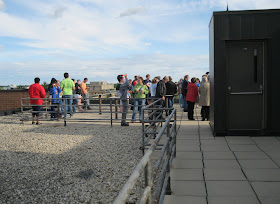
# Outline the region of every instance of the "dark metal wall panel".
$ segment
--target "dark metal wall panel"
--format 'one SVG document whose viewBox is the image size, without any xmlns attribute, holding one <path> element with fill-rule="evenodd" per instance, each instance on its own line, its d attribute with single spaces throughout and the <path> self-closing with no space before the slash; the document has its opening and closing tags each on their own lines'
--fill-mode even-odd
<svg viewBox="0 0 280 204">
<path fill-rule="evenodd" d="M 261 10 L 257 11 L 245 11 L 223 12 L 214 12 L 209 27 L 210 34 L 210 64 L 211 84 L 211 102 L 215 103 L 211 105 L 211 116 L 210 123 L 214 130 L 215 134 L 220 135 L 232 134 L 227 128 L 226 119 L 227 97 L 227 72 L 226 68 L 227 58 L 226 40 L 258 40 L 262 39 L 266 41 L 265 56 L 266 59 L 265 64 L 265 103 L 266 121 L 267 127 L 261 134 L 267 135 L 280 133 L 280 127 L 279 123 L 280 119 L 280 110 L 279 106 L 280 100 L 279 84 L 280 68 L 280 10 Z M 214 63 L 211 61 L 214 57 Z M 212 51 L 214 55 L 211 54 Z"/>
</svg>

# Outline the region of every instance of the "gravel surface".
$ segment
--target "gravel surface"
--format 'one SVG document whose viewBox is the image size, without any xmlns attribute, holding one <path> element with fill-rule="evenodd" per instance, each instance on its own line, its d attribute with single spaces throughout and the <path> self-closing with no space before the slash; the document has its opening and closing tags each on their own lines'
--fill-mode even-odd
<svg viewBox="0 0 280 204">
<path fill-rule="evenodd" d="M 74 123 L 64 127 L 61 122 L 57 122 L 47 123 L 39 126 L 29 124 L 32 122 L 27 122 L 23 125 L 19 123 L 19 119 L 15 116 L 0 116 L 0 203 L 111 203 L 117 195 L 143 155 L 139 149 L 141 138 L 141 130 L 140 126 L 122 127 L 116 124 L 112 128 L 106 124 L 94 124 Z M 137 195 L 139 194 L 139 186 L 143 186 L 143 182 L 139 182 L 137 187 L 130 197 L 130 203 L 135 203 Z"/>
</svg>

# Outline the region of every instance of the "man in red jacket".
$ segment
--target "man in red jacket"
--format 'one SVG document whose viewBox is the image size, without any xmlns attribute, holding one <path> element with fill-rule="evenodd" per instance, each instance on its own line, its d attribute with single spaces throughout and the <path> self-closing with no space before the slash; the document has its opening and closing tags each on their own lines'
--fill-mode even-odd
<svg viewBox="0 0 280 204">
<path fill-rule="evenodd" d="M 196 99 L 198 95 L 198 88 L 195 83 L 196 82 L 196 78 L 194 76 L 189 83 L 187 87 L 187 91 L 186 98 L 188 105 L 188 119 L 191 120 L 195 120 L 193 116 L 194 114 L 194 106 L 196 102 Z"/>
<path fill-rule="evenodd" d="M 32 124 L 34 124 L 35 122 L 35 115 L 37 118 L 37 122 L 36 122 L 37 125 L 41 124 L 39 121 L 39 115 L 41 108 L 42 103 L 43 105 L 43 100 L 40 98 L 45 98 L 46 95 L 45 90 L 39 83 L 40 83 L 40 78 L 36 77 L 34 80 L 35 83 L 30 86 L 28 91 L 30 99 L 30 103 L 32 106 L 34 112 L 32 114 L 33 118 L 32 120 Z"/>
</svg>

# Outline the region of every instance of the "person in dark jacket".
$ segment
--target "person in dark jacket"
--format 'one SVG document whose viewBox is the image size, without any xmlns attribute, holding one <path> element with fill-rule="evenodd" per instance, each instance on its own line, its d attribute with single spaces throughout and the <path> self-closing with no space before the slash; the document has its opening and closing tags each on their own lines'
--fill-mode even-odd
<svg viewBox="0 0 280 204">
<path fill-rule="evenodd" d="M 166 89 L 166 84 L 169 80 L 169 78 L 170 77 L 166 76 L 164 78 L 157 83 L 156 92 L 156 93 L 155 97 L 157 98 L 156 101 L 159 97 L 160 99 L 161 97 L 162 101 L 157 102 L 157 106 L 158 105 L 162 107 L 165 107 L 165 103 Z M 158 116 L 163 111 L 158 111 L 156 115 Z"/>
<path fill-rule="evenodd" d="M 185 75 L 182 85 L 181 93 L 182 93 L 184 104 L 183 103 L 184 107 L 184 112 L 188 112 L 188 105 L 186 100 L 187 88 L 187 87 L 189 83 L 188 79 L 189 81 L 189 75 Z"/>
<path fill-rule="evenodd" d="M 168 101 L 168 108 L 172 108 L 174 103 L 174 94 L 177 93 L 177 85 L 172 81 L 172 77 L 170 75 L 169 77 L 169 81 L 165 84 L 166 86 L 166 93 L 167 97 L 166 97 Z M 171 114 L 171 112 L 173 111 L 169 110 L 169 114 Z"/>
<path fill-rule="evenodd" d="M 194 114 L 194 108 L 198 94 L 198 88 L 196 84 L 195 85 L 196 80 L 195 76 L 194 78 L 192 78 L 187 87 L 187 93 L 186 98 L 188 105 L 188 119 L 191 120 L 195 120 L 193 116 Z"/>
</svg>

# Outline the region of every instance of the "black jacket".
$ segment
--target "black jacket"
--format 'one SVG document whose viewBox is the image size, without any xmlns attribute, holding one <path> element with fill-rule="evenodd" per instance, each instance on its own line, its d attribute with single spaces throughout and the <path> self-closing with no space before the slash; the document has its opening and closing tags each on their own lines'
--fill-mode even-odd
<svg viewBox="0 0 280 204">
<path fill-rule="evenodd" d="M 182 85 L 181 94 L 182 92 L 183 97 L 186 97 L 187 91 L 187 87 L 189 82 L 188 81 L 184 79 Z"/>
<path fill-rule="evenodd" d="M 156 92 L 156 96 L 155 94 L 156 98 L 163 98 L 161 97 L 166 95 L 166 87 L 165 83 L 161 80 L 157 83 Z"/>
<path fill-rule="evenodd" d="M 177 93 L 177 87 L 175 83 L 171 81 L 169 81 L 165 84 L 166 86 L 166 95 L 170 95 L 174 96 L 175 93 Z"/>
</svg>

